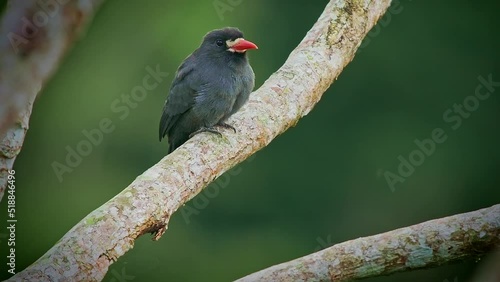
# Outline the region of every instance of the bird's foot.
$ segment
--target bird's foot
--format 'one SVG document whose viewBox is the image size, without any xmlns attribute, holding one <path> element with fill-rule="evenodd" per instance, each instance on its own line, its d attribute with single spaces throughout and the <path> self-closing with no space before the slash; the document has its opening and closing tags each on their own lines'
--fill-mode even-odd
<svg viewBox="0 0 500 282">
<path fill-rule="evenodd" d="M 213 127 L 201 127 L 201 128 L 194 132 L 189 135 L 189 138 L 191 138 L 196 135 L 203 132 L 208 132 L 216 134 L 222 137 L 222 134 L 217 130 Z"/>
<path fill-rule="evenodd" d="M 228 124 L 223 122 L 218 122 L 220 123 L 216 124 L 218 126 L 224 128 L 233 130 L 234 133 L 236 133 L 236 131 L 235 127 L 232 126 Z"/>
</svg>

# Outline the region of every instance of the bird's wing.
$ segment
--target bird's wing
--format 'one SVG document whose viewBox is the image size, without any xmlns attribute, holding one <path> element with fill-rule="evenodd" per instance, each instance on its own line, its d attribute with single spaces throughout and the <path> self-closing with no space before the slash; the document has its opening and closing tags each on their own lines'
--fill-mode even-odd
<svg viewBox="0 0 500 282">
<path fill-rule="evenodd" d="M 189 110 L 194 105 L 194 98 L 196 91 L 191 84 L 192 79 L 188 79 L 190 75 L 193 75 L 195 63 L 195 58 L 192 54 L 183 62 L 177 71 L 176 76 L 171 86 L 169 95 L 163 109 L 162 118 L 161 116 L 159 131 L 159 139 L 161 140 L 178 120 L 182 114 Z"/>
</svg>

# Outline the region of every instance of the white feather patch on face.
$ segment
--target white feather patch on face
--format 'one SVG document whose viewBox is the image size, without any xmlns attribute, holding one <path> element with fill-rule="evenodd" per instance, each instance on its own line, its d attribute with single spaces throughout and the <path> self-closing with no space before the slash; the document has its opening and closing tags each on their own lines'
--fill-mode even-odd
<svg viewBox="0 0 500 282">
<path fill-rule="evenodd" d="M 242 38 L 238 38 L 234 40 L 227 40 L 226 42 L 226 46 L 229 48 L 226 50 L 235 53 L 233 52 L 243 53 L 247 51 L 245 50 L 236 50 L 230 47 L 232 47 L 233 46 L 242 40 L 244 39 Z"/>
</svg>

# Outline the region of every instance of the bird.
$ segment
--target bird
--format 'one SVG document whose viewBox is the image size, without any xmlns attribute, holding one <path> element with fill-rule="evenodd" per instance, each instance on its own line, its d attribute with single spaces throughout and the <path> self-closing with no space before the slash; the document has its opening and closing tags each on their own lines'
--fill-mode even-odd
<svg viewBox="0 0 500 282">
<path fill-rule="evenodd" d="M 255 75 L 249 63 L 246 50 L 258 49 L 257 45 L 245 39 L 242 32 L 238 28 L 232 27 L 212 30 L 205 35 L 200 46 L 182 62 L 177 70 L 164 105 L 159 126 L 159 136 L 160 142 L 167 135 L 169 146 L 168 154 L 170 153 L 198 133 L 207 132 L 222 136 L 219 128 L 231 129 L 236 132 L 234 127 L 226 123 L 227 119 L 241 108 L 247 101 L 255 85 Z"/>
</svg>

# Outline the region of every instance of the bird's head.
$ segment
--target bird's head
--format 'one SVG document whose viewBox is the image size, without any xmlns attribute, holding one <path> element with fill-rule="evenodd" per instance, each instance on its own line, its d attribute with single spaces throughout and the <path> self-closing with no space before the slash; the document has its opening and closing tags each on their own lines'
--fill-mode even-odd
<svg viewBox="0 0 500 282">
<path fill-rule="evenodd" d="M 254 49 L 258 49 L 257 45 L 243 38 L 243 33 L 237 28 L 228 27 L 226 28 L 214 30 L 205 35 L 203 42 L 201 47 L 207 51 L 211 52 L 213 54 L 221 54 L 221 55 L 230 53 L 231 54 L 242 55 L 244 56 L 247 50 Z"/>
</svg>

